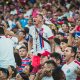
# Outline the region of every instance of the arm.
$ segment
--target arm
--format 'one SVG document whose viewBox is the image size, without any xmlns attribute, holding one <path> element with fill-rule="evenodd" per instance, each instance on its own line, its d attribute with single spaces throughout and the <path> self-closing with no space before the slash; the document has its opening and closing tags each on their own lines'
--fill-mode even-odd
<svg viewBox="0 0 80 80">
<path fill-rule="evenodd" d="M 51 52 L 54 52 L 55 50 L 54 51 L 55 47 L 53 38 L 51 39 L 49 39 L 50 44 L 51 48 Z"/>
<path fill-rule="evenodd" d="M 42 69 L 37 72 L 34 80 L 42 80 L 42 78 L 43 78 L 45 74 L 45 70 L 43 69 Z"/>
<path fill-rule="evenodd" d="M 33 39 L 31 37 L 30 40 L 28 42 L 28 50 L 29 52 L 32 48 L 33 44 Z"/>
<path fill-rule="evenodd" d="M 72 41 L 72 35 L 73 34 L 69 33 L 68 40 L 68 45 L 71 46 L 72 46 L 73 42 Z"/>
<path fill-rule="evenodd" d="M 19 29 L 24 30 L 21 26 L 20 22 L 18 22 L 16 23 Z"/>
<path fill-rule="evenodd" d="M 71 46 L 72 46 L 73 42 L 72 41 L 72 37 L 73 39 L 72 35 L 76 30 L 77 26 L 73 29 L 69 30 L 68 42 L 68 45 Z"/>
<path fill-rule="evenodd" d="M 5 29 L 7 29 L 8 26 L 7 25 L 5 21 L 3 24 Z"/>
<path fill-rule="evenodd" d="M 15 36 L 15 35 L 13 31 L 10 31 L 6 29 L 4 29 L 5 33 L 5 35 Z"/>
<path fill-rule="evenodd" d="M 35 79 L 33 80 L 42 80 L 42 79 L 44 76 L 44 74 L 39 75 L 41 74 L 36 74 Z"/>
</svg>

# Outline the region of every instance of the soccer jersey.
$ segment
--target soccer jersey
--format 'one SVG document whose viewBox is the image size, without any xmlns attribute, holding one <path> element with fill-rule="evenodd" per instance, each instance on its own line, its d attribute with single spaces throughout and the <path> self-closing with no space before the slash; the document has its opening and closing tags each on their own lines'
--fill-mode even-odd
<svg viewBox="0 0 80 80">
<path fill-rule="evenodd" d="M 34 53 L 38 52 L 36 53 L 41 52 L 45 50 L 46 50 L 50 52 L 51 52 L 51 48 L 49 44 L 50 43 L 48 43 L 41 38 L 37 32 L 35 28 L 36 27 L 31 27 L 30 32 L 31 37 L 32 35 L 33 41 L 33 49 Z M 45 25 L 42 25 L 41 29 L 37 28 L 38 32 L 46 39 L 48 40 L 54 37 L 53 36 L 51 29 L 47 26 Z"/>
<path fill-rule="evenodd" d="M 64 64 L 62 68 L 63 71 L 66 77 L 66 80 L 78 80 L 77 75 L 75 72 L 75 69 L 76 71 L 79 67 L 80 69 L 80 63 L 78 61 L 74 61 L 69 64 Z"/>
<path fill-rule="evenodd" d="M 30 58 L 22 58 L 22 65 L 20 66 L 19 67 L 18 71 L 19 73 L 23 72 L 23 68 L 31 63 L 30 60 Z"/>
</svg>

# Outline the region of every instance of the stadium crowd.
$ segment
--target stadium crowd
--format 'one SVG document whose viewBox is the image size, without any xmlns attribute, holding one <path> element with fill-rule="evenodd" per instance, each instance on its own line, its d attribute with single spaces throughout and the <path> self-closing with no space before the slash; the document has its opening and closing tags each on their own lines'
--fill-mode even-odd
<svg viewBox="0 0 80 80">
<path fill-rule="evenodd" d="M 0 80 L 80 80 L 80 0 L 0 0 Z"/>
</svg>

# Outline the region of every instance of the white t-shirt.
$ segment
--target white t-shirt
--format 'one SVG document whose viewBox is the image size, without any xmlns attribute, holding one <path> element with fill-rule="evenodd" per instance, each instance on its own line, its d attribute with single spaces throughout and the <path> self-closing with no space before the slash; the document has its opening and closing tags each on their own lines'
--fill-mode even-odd
<svg viewBox="0 0 80 80">
<path fill-rule="evenodd" d="M 8 68 L 9 65 L 11 65 L 15 67 L 16 67 L 16 65 L 13 52 L 13 41 L 11 39 L 7 38 L 4 36 L 0 36 L 0 67 L 4 68 Z"/>
<path fill-rule="evenodd" d="M 33 41 L 33 50 L 36 55 L 38 52 L 40 53 L 46 50 L 50 52 L 51 52 L 51 48 L 49 44 L 50 43 L 45 42 L 47 41 L 41 40 L 41 39 L 39 35 L 38 35 L 36 30 L 34 26 L 32 28 L 31 26 L 30 33 L 31 37 L 32 35 Z M 38 32 L 40 32 L 44 38 L 46 38 L 48 40 L 53 38 L 53 35 L 51 30 L 48 26 L 44 25 L 42 25 L 41 29 L 37 28 Z"/>
<path fill-rule="evenodd" d="M 78 61 L 74 61 L 69 64 L 65 64 L 63 65 L 62 70 L 64 73 L 66 77 L 66 80 L 77 80 L 77 73 L 76 75 L 75 70 L 78 70 L 76 69 L 80 68 L 80 63 Z"/>
</svg>

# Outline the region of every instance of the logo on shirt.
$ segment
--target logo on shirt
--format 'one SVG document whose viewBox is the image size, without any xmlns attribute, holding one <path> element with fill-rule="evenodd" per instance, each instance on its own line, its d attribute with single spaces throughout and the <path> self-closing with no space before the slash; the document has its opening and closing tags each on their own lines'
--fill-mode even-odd
<svg viewBox="0 0 80 80">
<path fill-rule="evenodd" d="M 67 73 L 70 73 L 70 69 L 69 70 L 68 68 Z"/>
</svg>

